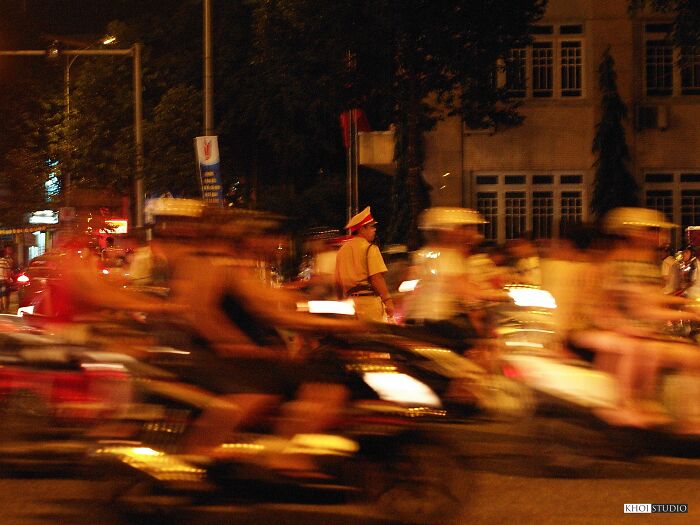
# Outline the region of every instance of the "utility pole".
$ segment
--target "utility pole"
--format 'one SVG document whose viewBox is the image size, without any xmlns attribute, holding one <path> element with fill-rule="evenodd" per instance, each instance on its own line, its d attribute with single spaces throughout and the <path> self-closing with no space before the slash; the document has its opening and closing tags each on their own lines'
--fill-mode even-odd
<svg viewBox="0 0 700 525">
<path fill-rule="evenodd" d="M 353 199 L 352 214 L 354 215 L 359 212 L 359 161 L 358 120 L 358 109 L 351 109 L 351 124 L 350 128 L 351 132 L 352 169 L 352 177 Z"/>
<path fill-rule="evenodd" d="M 135 176 L 134 183 L 136 226 L 138 228 L 143 227 L 144 213 L 144 189 L 143 185 L 144 169 L 144 152 L 142 126 L 143 117 L 142 112 L 142 67 L 141 63 L 142 49 L 142 44 L 137 43 L 132 46 L 133 68 L 134 113 L 135 165 Z"/>
<path fill-rule="evenodd" d="M 203 40 L 204 44 L 203 53 L 203 65 L 204 69 L 203 74 L 204 120 L 204 136 L 208 136 L 212 135 L 214 126 L 213 119 L 213 62 L 212 39 L 212 23 L 211 0 L 203 0 Z"/>
</svg>

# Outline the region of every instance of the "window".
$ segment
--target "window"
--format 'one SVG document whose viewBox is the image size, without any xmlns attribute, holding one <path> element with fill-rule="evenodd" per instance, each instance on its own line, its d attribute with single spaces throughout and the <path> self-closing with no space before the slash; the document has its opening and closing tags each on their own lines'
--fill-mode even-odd
<svg viewBox="0 0 700 525">
<path fill-rule="evenodd" d="M 537 25 L 532 28 L 532 33 L 536 35 L 549 35 L 553 34 L 553 26 L 549 25 Z"/>
<path fill-rule="evenodd" d="M 646 92 L 647 96 L 700 95 L 700 46 L 675 47 L 671 39 L 672 26 L 666 23 L 656 24 L 645 24 L 645 58 L 644 67 Z"/>
<path fill-rule="evenodd" d="M 581 184 L 582 182 L 582 176 L 580 175 L 562 175 L 560 180 L 561 184 Z"/>
<path fill-rule="evenodd" d="M 569 35 L 574 34 L 582 34 L 583 32 L 583 27 L 580 23 L 575 25 L 564 25 L 560 26 L 560 34 L 565 34 Z"/>
<path fill-rule="evenodd" d="M 668 183 L 673 182 L 673 174 L 669 173 L 648 173 L 645 177 L 645 182 L 650 183 Z"/>
<path fill-rule="evenodd" d="M 700 190 L 695 189 L 693 190 L 682 190 L 681 195 L 681 214 L 682 230 L 684 231 L 689 226 L 700 225 Z"/>
<path fill-rule="evenodd" d="M 558 26 L 536 26 L 533 31 L 535 39 L 531 47 L 511 49 L 506 59 L 504 68 L 505 76 L 500 82 L 501 86 L 505 85 L 511 96 L 520 98 L 527 97 L 543 98 L 566 97 L 582 97 L 584 88 L 583 73 L 584 69 L 583 40 L 583 24 L 570 24 Z"/>
<path fill-rule="evenodd" d="M 673 194 L 672 190 L 650 190 L 646 192 L 646 206 L 649 208 L 655 209 L 663 213 L 668 220 L 673 220 Z"/>
<path fill-rule="evenodd" d="M 680 175 L 680 179 L 682 183 L 696 183 L 700 182 L 700 173 L 684 173 Z"/>
<path fill-rule="evenodd" d="M 554 211 L 553 192 L 533 192 L 532 201 L 532 231 L 535 238 L 552 238 L 553 234 L 553 217 Z"/>
<path fill-rule="evenodd" d="M 505 197 L 505 213 L 506 239 L 514 239 L 523 237 L 526 232 L 526 222 L 527 216 L 526 211 L 526 196 L 525 192 L 506 192 Z"/>
<path fill-rule="evenodd" d="M 669 40 L 646 40 L 646 83 L 647 95 L 654 96 L 660 96 L 671 95 L 673 91 L 673 47 Z"/>
<path fill-rule="evenodd" d="M 670 222 L 682 225 L 682 229 L 675 229 L 670 233 L 675 243 L 680 241 L 686 227 L 700 225 L 700 170 L 696 169 L 692 171 L 675 171 L 663 173 L 653 172 L 646 173 L 644 177 L 644 194 L 646 206 L 661 211 Z"/>
<path fill-rule="evenodd" d="M 521 238 L 530 232 L 535 238 L 544 239 L 557 237 L 560 231 L 559 227 L 562 222 L 580 223 L 585 217 L 585 189 L 583 174 L 552 172 L 517 173 L 519 172 L 501 173 L 486 172 L 472 174 L 475 185 L 475 207 L 490 223 L 479 227 L 486 239 L 501 243 L 510 239 Z M 565 177 L 571 177 L 571 183 L 567 185 L 557 184 Z"/>
<path fill-rule="evenodd" d="M 552 46 L 552 42 L 535 42 L 532 47 L 532 92 L 534 97 L 551 97 L 553 93 L 553 67 L 554 59 Z"/>
<path fill-rule="evenodd" d="M 480 230 L 486 240 L 496 240 L 498 236 L 498 196 L 496 192 L 483 192 L 477 194 L 477 210 L 489 222 L 480 226 Z"/>
<path fill-rule="evenodd" d="M 476 179 L 476 183 L 480 185 L 493 185 L 498 184 L 498 176 L 478 176 Z"/>
<path fill-rule="evenodd" d="M 582 72 L 582 50 L 580 41 L 566 41 L 561 43 L 561 49 L 560 53 L 561 59 L 561 95 L 564 97 L 576 97 L 581 96 L 582 84 L 581 78 Z"/>
<path fill-rule="evenodd" d="M 527 48 L 510 49 L 506 67 L 507 88 L 511 96 L 520 98 L 526 96 L 527 76 L 526 72 L 527 56 Z"/>
<path fill-rule="evenodd" d="M 552 184 L 553 182 L 553 176 L 551 175 L 534 175 L 533 178 L 533 184 L 537 185 L 538 184 Z"/>
<path fill-rule="evenodd" d="M 582 222 L 582 214 L 583 204 L 582 193 L 579 191 L 566 191 L 561 193 L 561 224 L 573 224 Z"/>
<path fill-rule="evenodd" d="M 693 47 L 686 47 L 681 50 L 681 94 L 700 94 L 700 45 Z"/>
</svg>

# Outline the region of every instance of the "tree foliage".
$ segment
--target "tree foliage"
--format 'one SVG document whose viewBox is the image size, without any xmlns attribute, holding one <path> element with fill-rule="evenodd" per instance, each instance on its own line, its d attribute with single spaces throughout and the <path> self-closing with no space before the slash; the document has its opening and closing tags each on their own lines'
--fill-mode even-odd
<svg viewBox="0 0 700 525">
<path fill-rule="evenodd" d="M 444 115 L 455 114 L 472 127 L 505 127 L 519 124 L 518 104 L 495 84 L 496 66 L 510 48 L 526 45 L 531 24 L 542 15 L 547 0 L 356 0 L 352 2 L 329 2 L 325 0 L 231 0 L 214 3 L 215 99 L 215 122 L 220 144 L 224 185 L 252 188 L 252 197 L 273 195 L 269 188 L 278 187 L 292 201 L 302 194 L 314 199 L 322 197 L 344 172 L 345 156 L 338 124 L 339 112 L 356 106 L 365 109 L 375 130 L 396 126 L 399 174 L 390 181 L 377 174 L 378 186 L 392 187 L 391 239 L 399 242 L 415 231 L 417 213 L 428 204 L 427 187 L 421 175 L 423 160 L 422 136 Z M 122 22 L 111 24 L 106 30 L 118 37 L 118 47 L 125 48 L 136 42 L 144 43 L 143 80 L 146 191 L 197 195 L 199 186 L 195 172 L 192 140 L 201 127 L 201 1 L 179 0 L 165 11 L 156 0 L 141 2 L 138 10 L 125 8 L 136 0 L 120 1 Z M 78 57 L 71 66 L 71 111 L 66 120 L 60 106 L 61 86 L 54 86 L 56 103 L 46 146 L 60 158 L 63 177 L 69 173 L 76 187 L 109 189 L 130 195 L 134 164 L 131 62 L 127 57 Z M 373 202 L 386 195 L 379 191 L 366 199 Z M 320 185 L 317 196 L 307 194 Z"/>
<path fill-rule="evenodd" d="M 601 121 L 597 124 L 592 150 L 597 155 L 594 185 L 591 207 L 597 218 L 603 217 L 606 212 L 619 206 L 638 206 L 638 185 L 628 166 L 630 157 L 625 135 L 624 123 L 627 119 L 628 111 L 618 92 L 617 85 L 617 75 L 614 68 L 614 60 L 608 48 L 604 54 L 598 69 L 600 91 L 602 95 L 601 104 Z"/>
<path fill-rule="evenodd" d="M 696 46 L 700 45 L 700 2 L 697 0 L 630 0 L 630 12 L 635 13 L 647 8 L 660 13 L 667 13 L 673 15 L 673 28 L 671 36 L 676 44 L 680 46 Z"/>
<path fill-rule="evenodd" d="M 537 0 L 430 1 L 365 0 L 348 3 L 314 0 L 264 0 L 256 12 L 258 59 L 273 98 L 265 107 L 268 117 L 262 130 L 275 132 L 276 126 L 294 124 L 294 130 L 281 129 L 290 142 L 296 141 L 295 130 L 315 125 L 318 118 L 327 119 L 341 110 L 360 106 L 381 118 L 373 125 L 382 128 L 393 122 L 398 130 L 397 152 L 399 172 L 394 182 L 392 240 L 407 240 L 415 246 L 417 215 L 427 203 L 425 182 L 421 174 L 423 162 L 422 136 L 445 112 L 458 115 L 473 127 L 518 125 L 517 103 L 509 99 L 506 91 L 495 85 L 496 65 L 510 49 L 527 43 L 530 27 L 543 13 L 546 2 Z"/>
<path fill-rule="evenodd" d="M 32 75 L 10 77 L 2 92 L 14 103 L 0 106 L 0 121 L 4 130 L 0 135 L 0 224 L 6 226 L 17 226 L 23 224 L 26 213 L 46 208 L 45 183 L 53 169 L 51 161 L 55 156 L 50 130 L 55 121 L 56 109 L 59 103 L 55 97 L 42 97 L 41 89 L 31 81 Z M 50 68 L 45 64 L 32 64 L 33 69 L 48 69 L 48 80 L 42 87 L 58 86 L 58 76 L 52 78 Z M 11 67 L 5 71 L 13 71 Z"/>
</svg>

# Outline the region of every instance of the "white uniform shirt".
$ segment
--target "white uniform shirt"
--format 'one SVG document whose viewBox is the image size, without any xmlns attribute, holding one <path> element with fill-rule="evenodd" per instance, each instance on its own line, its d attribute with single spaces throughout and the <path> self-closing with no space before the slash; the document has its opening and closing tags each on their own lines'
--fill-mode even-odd
<svg viewBox="0 0 700 525">
<path fill-rule="evenodd" d="M 451 249 L 427 247 L 415 253 L 415 265 L 419 283 L 410 300 L 407 314 L 407 318 L 418 320 L 446 320 L 455 316 L 464 310 L 461 300 L 454 292 L 454 283 L 458 280 L 468 280 L 468 266 L 465 257 L 457 250 Z"/>
</svg>

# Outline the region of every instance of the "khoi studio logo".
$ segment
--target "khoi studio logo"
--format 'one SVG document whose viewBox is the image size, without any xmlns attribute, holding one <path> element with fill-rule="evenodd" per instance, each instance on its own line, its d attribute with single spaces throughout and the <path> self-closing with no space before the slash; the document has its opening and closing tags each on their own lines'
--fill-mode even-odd
<svg viewBox="0 0 700 525">
<path fill-rule="evenodd" d="M 647 503 L 645 504 L 624 504 L 624 513 L 688 513 L 688 504 L 653 504 Z"/>
</svg>

